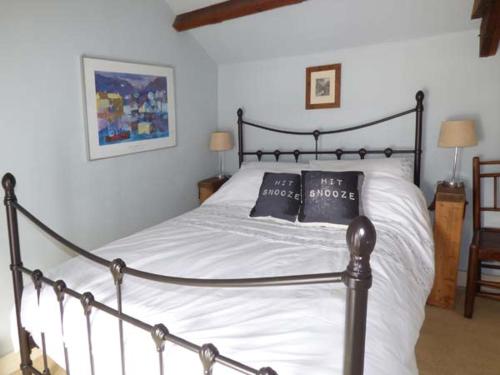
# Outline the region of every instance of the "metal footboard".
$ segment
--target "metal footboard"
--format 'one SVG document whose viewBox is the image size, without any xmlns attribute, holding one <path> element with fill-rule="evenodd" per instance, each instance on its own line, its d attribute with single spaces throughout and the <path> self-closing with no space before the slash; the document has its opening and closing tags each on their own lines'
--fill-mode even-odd
<svg viewBox="0 0 500 375">
<path fill-rule="evenodd" d="M 164 363 L 163 354 L 166 341 L 198 354 L 203 368 L 203 375 L 211 375 L 215 362 L 244 374 L 253 375 L 273 375 L 277 374 L 271 367 L 265 367 L 258 370 L 220 354 L 213 344 L 197 345 L 170 333 L 166 326 L 160 323 L 152 325 L 126 314 L 122 309 L 122 286 L 125 274 L 152 281 L 194 287 L 235 288 L 252 287 L 283 287 L 293 285 L 336 283 L 343 282 L 347 288 L 345 326 L 344 363 L 343 375 L 363 375 L 368 291 L 372 282 L 370 263 L 370 255 L 375 245 L 376 237 L 375 229 L 369 219 L 363 216 L 356 218 L 349 226 L 347 232 L 347 243 L 350 253 L 350 261 L 346 269 L 341 272 L 269 277 L 226 279 L 204 279 L 175 277 L 147 272 L 128 267 L 122 259 L 107 260 L 77 246 L 53 231 L 18 203 L 14 190 L 16 181 L 12 174 L 8 173 L 2 178 L 2 185 L 5 191 L 4 203 L 6 207 L 11 259 L 10 269 L 12 273 L 21 362 L 20 367 L 23 375 L 33 374 L 50 375 L 43 333 L 41 345 L 44 368 L 41 372 L 34 368 L 30 357 L 33 344 L 28 332 L 23 328 L 21 317 L 21 300 L 23 289 L 23 275 L 30 276 L 39 297 L 43 284 L 54 288 L 60 310 L 61 330 L 64 330 L 64 301 L 68 298 L 77 298 L 81 303 L 87 326 L 87 340 L 90 362 L 91 375 L 94 375 L 91 315 L 94 310 L 99 310 L 116 318 L 119 331 L 122 375 L 126 374 L 127 361 L 125 360 L 123 321 L 150 333 L 155 347 L 158 353 L 159 373 L 164 375 Z M 107 268 L 112 275 L 116 289 L 116 309 L 95 300 L 91 292 L 81 293 L 68 287 L 63 280 L 52 280 L 44 276 L 40 269 L 31 270 L 22 264 L 17 216 L 18 212 L 47 234 L 76 253 Z M 67 349 L 63 341 L 67 375 L 72 372 Z"/>
</svg>

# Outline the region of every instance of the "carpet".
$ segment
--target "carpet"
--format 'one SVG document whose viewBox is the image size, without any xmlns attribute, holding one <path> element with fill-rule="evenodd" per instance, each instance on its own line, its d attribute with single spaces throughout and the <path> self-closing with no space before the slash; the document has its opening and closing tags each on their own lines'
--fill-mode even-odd
<svg viewBox="0 0 500 375">
<path fill-rule="evenodd" d="M 464 290 L 460 289 L 458 294 L 457 303 L 454 310 L 447 310 L 426 305 L 426 317 L 416 349 L 417 359 L 420 375 L 500 375 L 500 302 L 482 298 L 476 298 L 474 315 L 472 319 L 467 319 L 463 317 L 464 295 Z"/>
</svg>

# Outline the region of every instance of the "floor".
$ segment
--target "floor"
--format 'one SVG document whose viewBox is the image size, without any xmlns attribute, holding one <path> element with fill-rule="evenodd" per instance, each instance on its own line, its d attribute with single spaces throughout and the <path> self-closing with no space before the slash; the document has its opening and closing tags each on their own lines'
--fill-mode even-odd
<svg viewBox="0 0 500 375">
<path fill-rule="evenodd" d="M 32 357 L 34 366 L 41 371 L 43 368 L 43 361 L 41 351 L 35 348 L 32 352 Z M 48 368 L 50 371 L 50 375 L 66 375 L 66 372 L 62 369 L 54 362 L 48 357 Z M 19 358 L 18 353 L 9 358 L 9 364 L 4 368 L 18 368 Z M 20 370 L 12 372 L 10 371 L 4 372 L 0 368 L 0 375 L 22 375 Z"/>
<path fill-rule="evenodd" d="M 429 306 L 426 307 L 426 318 L 416 350 L 419 367 L 421 375 L 500 375 L 500 303 L 482 298 L 477 298 L 474 318 L 470 320 L 463 317 L 463 291 L 460 290 L 456 310 L 446 310 Z M 49 365 L 52 375 L 65 375 L 52 361 Z M 37 367 L 41 368 L 41 356 L 34 361 Z M 21 375 L 19 371 L 10 375 Z"/>
<path fill-rule="evenodd" d="M 48 361 L 48 368 L 50 372 L 50 375 L 67 375 L 65 371 L 62 369 L 54 362 L 49 358 Z M 40 370 L 44 369 L 43 368 L 43 362 L 42 357 L 39 357 L 33 361 L 36 368 Z M 19 371 L 11 375 L 22 375 L 20 371 Z"/>
<path fill-rule="evenodd" d="M 464 319 L 463 314 L 464 292 L 460 290 L 455 310 L 446 310 L 430 306 L 426 306 L 426 317 L 416 349 L 417 359 L 421 375 L 500 375 L 500 302 L 477 297 L 473 319 Z"/>
</svg>

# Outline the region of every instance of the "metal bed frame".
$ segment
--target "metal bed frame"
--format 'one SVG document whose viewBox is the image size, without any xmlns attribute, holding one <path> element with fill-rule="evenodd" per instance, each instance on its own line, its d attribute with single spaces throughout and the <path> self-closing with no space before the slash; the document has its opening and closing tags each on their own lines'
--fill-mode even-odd
<svg viewBox="0 0 500 375">
<path fill-rule="evenodd" d="M 280 129 L 262 125 L 247 121 L 243 119 L 243 111 L 240 107 L 237 112 L 238 120 L 238 144 L 239 148 L 238 153 L 240 167 L 243 162 L 246 155 L 256 155 L 259 162 L 263 155 L 273 155 L 278 162 L 281 155 L 293 155 L 297 163 L 301 155 L 314 155 L 316 160 L 321 155 L 335 155 L 339 161 L 343 155 L 357 154 L 363 160 L 367 154 L 382 154 L 389 158 L 394 154 L 414 154 L 414 174 L 413 178 L 415 185 L 420 186 L 421 159 L 422 149 L 422 123 L 424 92 L 418 91 L 415 97 L 417 103 L 415 107 L 378 120 L 373 121 L 359 125 L 332 130 L 322 131 L 317 129 L 312 131 L 295 131 Z M 334 150 L 318 150 L 318 144 L 320 136 L 354 131 L 383 123 L 415 112 L 415 141 L 413 149 L 395 149 L 389 148 L 368 150 L 364 148 L 357 150 L 345 150 L 338 148 Z M 284 134 L 303 136 L 311 136 L 314 138 L 315 146 L 314 150 L 298 150 L 300 149 L 282 151 L 278 149 L 271 151 L 245 151 L 244 146 L 244 125 L 272 132 Z"/>
<path fill-rule="evenodd" d="M 294 285 L 334 283 L 344 283 L 346 287 L 346 303 L 343 375 L 363 375 L 364 361 L 368 291 L 372 283 L 370 259 L 376 240 L 376 231 L 370 220 L 363 216 L 354 219 L 347 229 L 346 240 L 350 255 L 349 263 L 344 271 L 327 273 L 238 279 L 207 279 L 183 278 L 151 273 L 128 267 L 122 259 L 107 260 L 77 246 L 54 231 L 37 218 L 19 203 L 15 194 L 16 179 L 8 172 L 1 181 L 5 192 L 4 202 L 6 209 L 11 261 L 10 268 L 12 273 L 17 329 L 20 347 L 20 368 L 23 375 L 49 375 L 45 338 L 42 331 L 40 343 L 36 344 L 21 322 L 21 302 L 24 282 L 23 275 L 30 276 L 39 299 L 42 287 L 52 287 L 58 299 L 62 332 L 65 302 L 69 297 L 80 300 L 87 327 L 87 340 L 90 362 L 91 375 L 95 372 L 93 356 L 91 315 L 94 310 L 98 310 L 116 318 L 119 331 L 121 362 L 117 366 L 122 375 L 126 374 L 123 321 L 150 333 L 152 337 L 152 347 L 157 349 L 160 375 L 164 374 L 163 354 L 166 341 L 191 351 L 198 353 L 205 375 L 212 375 L 214 363 L 218 363 L 247 375 L 278 375 L 271 367 L 265 367 L 258 370 L 220 354 L 213 344 L 197 345 L 173 334 L 162 323 L 152 325 L 127 314 L 122 309 L 122 286 L 125 275 L 155 282 L 195 287 L 232 288 L 255 287 L 284 287 Z M 256 155 L 260 161 L 263 155 L 273 154 L 278 161 L 281 154 L 292 154 L 297 162 L 300 154 L 313 154 L 317 157 L 321 154 L 335 154 L 339 160 L 343 154 L 358 154 L 362 158 L 371 153 L 384 154 L 388 157 L 395 153 L 411 153 L 415 155 L 414 181 L 418 186 L 420 179 L 420 165 L 422 130 L 423 94 L 420 90 L 416 96 L 417 104 L 415 108 L 367 124 L 331 131 L 295 132 L 271 128 L 244 121 L 242 109 L 238 109 L 238 128 L 239 160 L 241 164 L 245 155 Z M 23 265 L 19 240 L 18 213 L 22 214 L 25 218 L 49 236 L 74 252 L 108 269 L 112 276 L 116 290 L 116 307 L 112 307 L 95 300 L 91 292 L 79 292 L 67 286 L 63 280 L 53 280 L 44 276 L 40 270 L 27 268 Z M 340 149 L 333 151 L 318 151 L 318 139 L 320 135 L 352 131 L 416 112 L 415 150 L 372 150 L 344 151 Z M 313 136 L 315 140 L 315 151 L 280 151 L 268 152 L 262 151 L 248 152 L 243 149 L 243 125 L 280 133 Z M 36 370 L 31 359 L 31 349 L 40 345 L 43 358 L 43 371 Z M 70 375 L 71 370 L 66 344 L 61 342 L 64 351 L 66 372 Z"/>
</svg>

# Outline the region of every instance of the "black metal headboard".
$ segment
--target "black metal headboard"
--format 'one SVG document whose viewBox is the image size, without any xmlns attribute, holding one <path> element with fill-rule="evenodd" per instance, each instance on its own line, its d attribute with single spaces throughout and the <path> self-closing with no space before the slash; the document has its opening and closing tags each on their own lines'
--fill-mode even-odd
<svg viewBox="0 0 500 375">
<path fill-rule="evenodd" d="M 391 157 L 394 154 L 414 154 L 414 184 L 420 186 L 421 159 L 422 149 L 422 121 L 424 93 L 422 91 L 418 91 L 415 97 L 417 103 L 415 107 L 405 111 L 388 116 L 378 120 L 355 126 L 347 127 L 334 130 L 321 131 L 317 129 L 312 131 L 295 131 L 279 129 L 261 125 L 243 120 L 243 111 L 240 107 L 237 112 L 238 120 L 238 147 L 239 165 L 241 166 L 245 155 L 256 155 L 260 162 L 263 155 L 273 155 L 278 162 L 281 155 L 293 155 L 297 163 L 301 155 L 314 155 L 317 160 L 319 155 L 335 155 L 339 161 L 344 154 L 358 154 L 362 160 L 368 154 L 383 154 L 387 157 Z M 375 125 L 400 117 L 411 114 L 415 113 L 415 144 L 413 149 L 395 149 L 389 148 L 368 150 L 364 148 L 357 150 L 345 150 L 341 149 L 329 150 L 318 150 L 318 141 L 320 136 L 323 135 L 347 132 L 357 130 Z M 296 149 L 292 151 L 282 151 L 278 149 L 273 151 L 245 151 L 244 146 L 244 137 L 243 126 L 245 125 L 277 133 L 306 136 L 310 136 L 314 137 L 315 147 L 314 151 Z"/>
</svg>

